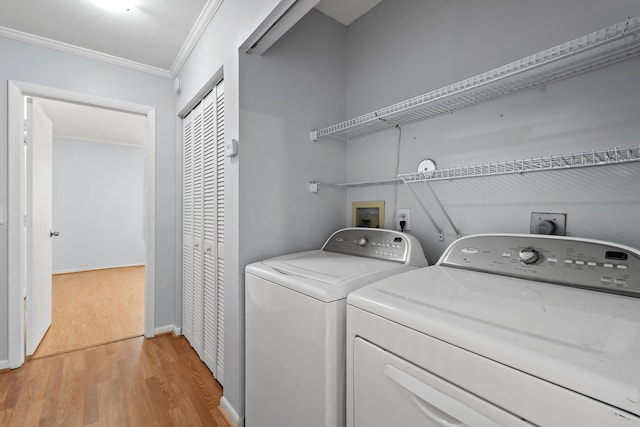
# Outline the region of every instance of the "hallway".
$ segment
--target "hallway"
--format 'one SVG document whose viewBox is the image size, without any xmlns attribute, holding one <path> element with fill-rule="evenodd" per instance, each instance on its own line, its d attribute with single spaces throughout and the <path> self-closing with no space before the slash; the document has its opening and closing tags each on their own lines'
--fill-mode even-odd
<svg viewBox="0 0 640 427">
<path fill-rule="evenodd" d="M 53 275 L 52 296 L 53 313 L 51 326 L 32 358 L 39 358 L 143 335 L 144 331 L 144 300 L 145 266 L 134 266 Z"/>
</svg>

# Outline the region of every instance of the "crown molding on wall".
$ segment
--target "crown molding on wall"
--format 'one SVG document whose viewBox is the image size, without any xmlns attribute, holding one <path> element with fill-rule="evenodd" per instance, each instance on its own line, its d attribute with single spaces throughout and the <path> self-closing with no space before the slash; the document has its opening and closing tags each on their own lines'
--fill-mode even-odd
<svg viewBox="0 0 640 427">
<path fill-rule="evenodd" d="M 171 73 L 167 70 L 114 56 L 88 49 L 20 31 L 0 26 L 0 37 L 3 37 L 35 45 L 60 51 L 76 55 L 83 57 L 108 63 L 130 69 L 147 73 L 166 78 L 172 78 Z"/>
<path fill-rule="evenodd" d="M 210 21 L 215 15 L 221 6 L 224 0 L 207 0 L 206 4 L 189 34 L 182 47 L 178 53 L 170 69 L 170 74 L 172 78 L 176 77 L 205 30 Z"/>
</svg>

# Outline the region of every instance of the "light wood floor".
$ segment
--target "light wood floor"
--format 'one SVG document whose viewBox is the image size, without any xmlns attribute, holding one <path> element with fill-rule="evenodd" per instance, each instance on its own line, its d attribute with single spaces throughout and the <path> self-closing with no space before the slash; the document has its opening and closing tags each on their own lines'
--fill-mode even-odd
<svg viewBox="0 0 640 427">
<path fill-rule="evenodd" d="M 52 295 L 53 303 L 52 324 L 32 358 L 39 358 L 142 335 L 144 331 L 144 266 L 117 268 L 74 273 L 53 275 Z"/>
<path fill-rule="evenodd" d="M 0 373 L 0 426 L 30 427 L 35 426 L 194 426 L 227 427 L 225 419 L 217 409 L 222 392 L 221 387 L 184 338 L 166 334 L 152 339 L 139 337 L 41 359 L 32 359 L 16 370 Z"/>
</svg>

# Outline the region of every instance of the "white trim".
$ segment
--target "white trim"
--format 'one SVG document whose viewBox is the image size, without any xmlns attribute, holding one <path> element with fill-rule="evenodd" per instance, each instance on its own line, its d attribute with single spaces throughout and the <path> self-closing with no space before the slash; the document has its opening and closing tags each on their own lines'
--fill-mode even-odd
<svg viewBox="0 0 640 427">
<path fill-rule="evenodd" d="M 7 360 L 0 360 L 0 371 L 3 370 L 8 369 L 10 368 L 9 361 Z"/>
<path fill-rule="evenodd" d="M 172 324 L 168 325 L 166 325 L 154 328 L 154 335 L 158 335 L 168 333 L 173 333 L 176 335 L 180 335 L 180 328 L 179 328 Z"/>
<path fill-rule="evenodd" d="M 281 0 L 280 2 L 240 47 L 241 51 L 248 54 L 254 54 L 261 55 L 265 52 L 305 15 L 320 1 L 318 0 Z"/>
<path fill-rule="evenodd" d="M 22 290 L 24 286 L 24 279 L 21 274 L 24 255 L 22 232 L 23 215 L 22 211 L 24 206 L 20 180 L 23 175 L 22 149 L 23 145 L 23 96 L 43 97 L 115 109 L 133 113 L 144 114 L 147 118 L 147 134 L 145 180 L 145 212 L 146 216 L 145 261 L 145 337 L 154 337 L 155 311 L 155 171 L 156 111 L 153 107 L 100 97 L 27 83 L 9 80 L 8 85 L 8 203 L 9 207 L 8 218 L 9 247 L 8 268 L 9 285 L 8 290 L 8 345 L 9 367 L 16 368 L 24 364 L 24 308 Z"/>
<path fill-rule="evenodd" d="M 26 43 L 56 50 L 99 61 L 150 74 L 166 78 L 172 78 L 169 70 L 163 69 L 107 54 L 85 48 L 39 36 L 16 30 L 0 26 L 0 36 Z"/>
<path fill-rule="evenodd" d="M 25 279 L 23 273 L 25 248 L 22 235 L 24 220 L 24 197 L 22 192 L 24 172 L 23 149 L 23 113 L 22 92 L 18 86 L 11 81 L 8 81 L 8 222 L 8 357 L 9 367 L 13 369 L 21 366 L 24 362 L 24 313 L 23 292 Z"/>
<path fill-rule="evenodd" d="M 145 201 L 146 224 L 145 237 L 145 260 L 147 267 L 145 270 L 145 322 L 144 326 L 145 332 L 145 337 L 150 338 L 154 336 L 155 318 L 155 240 L 156 226 L 155 222 L 156 214 L 156 153 L 155 149 L 156 135 L 156 108 L 149 110 L 147 117 L 147 138 L 145 168 L 145 190 L 146 194 Z"/>
<path fill-rule="evenodd" d="M 244 427 L 244 417 L 240 417 L 239 415 L 231 405 L 224 395 L 221 397 L 220 404 L 220 409 L 227 417 L 232 423 L 233 427 Z"/>
<path fill-rule="evenodd" d="M 76 142 L 76 141 L 93 143 L 114 145 L 135 148 L 145 148 L 146 140 L 143 144 L 133 142 L 129 142 L 112 140 L 105 140 L 97 138 L 90 138 L 75 136 L 70 136 L 59 134 L 53 133 L 54 144 L 56 139 L 57 140 L 71 141 Z"/>
<path fill-rule="evenodd" d="M 89 268 L 76 268 L 68 269 L 54 270 L 52 274 L 65 274 L 83 272 L 95 271 L 102 270 L 118 268 L 134 267 L 145 266 L 145 263 L 135 263 L 131 264 L 121 265 L 108 266 Z"/>
<path fill-rule="evenodd" d="M 189 56 L 204 32 L 208 24 L 215 15 L 223 3 L 223 0 L 207 0 L 206 4 L 193 27 L 170 68 L 170 74 L 172 78 L 176 77 Z"/>
</svg>

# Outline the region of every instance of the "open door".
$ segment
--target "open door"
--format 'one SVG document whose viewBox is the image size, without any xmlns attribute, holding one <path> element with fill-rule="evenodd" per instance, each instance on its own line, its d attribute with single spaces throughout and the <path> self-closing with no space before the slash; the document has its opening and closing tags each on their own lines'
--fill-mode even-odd
<svg viewBox="0 0 640 427">
<path fill-rule="evenodd" d="M 26 132 L 27 160 L 26 176 L 27 194 L 26 236 L 27 260 L 26 325 L 26 355 L 32 355 L 40 343 L 51 324 L 52 320 L 52 239 L 55 234 L 52 230 L 52 123 L 40 107 L 37 99 L 27 98 L 27 116 L 25 128 Z"/>
</svg>

